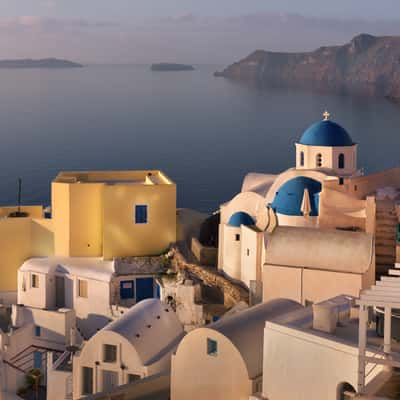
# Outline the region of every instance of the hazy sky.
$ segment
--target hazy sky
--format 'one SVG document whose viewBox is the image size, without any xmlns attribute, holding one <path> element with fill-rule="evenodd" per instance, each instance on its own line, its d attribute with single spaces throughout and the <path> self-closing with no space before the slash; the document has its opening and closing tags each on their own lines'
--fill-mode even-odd
<svg viewBox="0 0 400 400">
<path fill-rule="evenodd" d="M 289 51 L 310 50 L 321 45 L 344 43 L 357 34 L 363 32 L 381 35 L 400 34 L 400 0 L 182 0 L 0 0 L 0 58 L 39 57 L 51 56 L 69 58 L 84 62 L 147 63 L 159 61 L 170 61 L 194 63 L 229 63 L 241 58 L 257 48 Z"/>
<path fill-rule="evenodd" d="M 216 16 L 222 16 L 246 14 L 268 11 L 298 13 L 305 15 L 337 17 L 390 18 L 400 14 L 400 1 L 395 0 L 271 0 L 0 0 L 0 14 L 10 16 L 32 15 L 66 17 L 101 18 L 114 19 L 143 16 L 167 16 L 191 13 L 199 15 Z"/>
</svg>

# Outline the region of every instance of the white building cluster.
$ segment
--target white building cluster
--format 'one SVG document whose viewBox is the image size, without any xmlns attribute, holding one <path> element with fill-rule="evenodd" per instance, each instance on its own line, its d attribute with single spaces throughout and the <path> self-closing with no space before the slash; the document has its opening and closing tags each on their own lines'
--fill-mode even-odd
<svg viewBox="0 0 400 400">
<path fill-rule="evenodd" d="M 26 396 L 32 388 L 26 387 L 26 378 L 40 372 L 36 384 L 47 388 L 47 399 L 82 399 L 263 400 L 336 400 L 355 398 L 390 398 L 387 382 L 395 382 L 400 364 L 400 330 L 398 326 L 400 303 L 400 268 L 396 232 L 399 225 L 400 171 L 393 170 L 365 177 L 357 166 L 357 146 L 348 133 L 325 113 L 324 120 L 308 128 L 296 145 L 296 166 L 278 175 L 251 173 L 245 177 L 240 193 L 219 208 L 218 249 L 206 249 L 197 234 L 200 229 L 193 221 L 178 222 L 177 250 L 185 262 L 174 260 L 174 252 L 159 255 L 106 257 L 49 256 L 28 258 L 18 270 L 17 303 L 0 309 L 0 400 Z M 194 255 L 186 252 L 192 239 L 196 239 L 199 254 L 218 254 L 218 265 L 204 267 L 193 261 Z M 241 302 L 232 307 L 232 291 L 248 294 L 248 304 Z M 135 217 L 147 222 L 149 209 L 140 204 L 135 209 Z M 118 231 L 118 223 L 101 229 Z"/>
</svg>

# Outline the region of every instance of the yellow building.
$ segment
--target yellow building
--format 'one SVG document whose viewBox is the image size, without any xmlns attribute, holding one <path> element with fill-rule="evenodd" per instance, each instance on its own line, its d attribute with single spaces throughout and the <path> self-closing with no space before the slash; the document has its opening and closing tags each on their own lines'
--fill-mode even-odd
<svg viewBox="0 0 400 400">
<path fill-rule="evenodd" d="M 60 256 L 81 257 L 96 257 L 101 256 L 108 260 L 118 256 L 136 256 L 157 255 L 165 251 L 176 239 L 176 185 L 160 171 L 99 171 L 95 172 L 61 172 L 52 183 L 52 205 L 55 240 L 55 254 Z"/>
<path fill-rule="evenodd" d="M 19 218 L 9 218 L 10 213 L 17 211 L 17 207 L 0 207 L 0 301 L 11 302 L 15 301 L 17 286 L 17 271 L 26 259 L 39 256 L 96 257 L 107 259 L 116 257 L 158 255 L 167 250 L 170 244 L 176 242 L 176 186 L 166 175 L 159 171 L 91 171 L 87 172 L 61 172 L 52 183 L 52 218 L 45 219 L 42 206 L 25 206 L 20 209 L 27 215 Z"/>
</svg>

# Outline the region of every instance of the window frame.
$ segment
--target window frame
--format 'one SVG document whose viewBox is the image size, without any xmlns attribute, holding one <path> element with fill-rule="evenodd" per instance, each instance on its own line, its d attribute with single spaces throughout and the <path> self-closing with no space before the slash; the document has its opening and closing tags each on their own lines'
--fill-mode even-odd
<svg viewBox="0 0 400 400">
<path fill-rule="evenodd" d="M 134 279 L 131 279 L 127 280 L 122 280 L 120 281 L 120 285 L 119 296 L 121 300 L 131 300 L 136 298 L 136 280 Z M 125 290 L 131 290 L 132 294 L 132 296 L 130 297 L 122 297 L 122 292 Z M 123 288 L 123 285 L 128 283 L 130 283 L 132 284 L 132 288 L 131 289 L 127 289 Z"/>
<path fill-rule="evenodd" d="M 118 360 L 118 347 L 117 345 L 109 344 L 103 344 L 103 352 L 102 359 L 104 363 L 112 364 L 116 364 Z M 107 349 L 110 350 L 112 350 L 112 352 L 115 357 L 111 359 L 112 358 L 108 359 L 107 357 L 108 353 L 107 354 Z"/>
<path fill-rule="evenodd" d="M 88 280 L 77 278 L 77 297 L 82 298 L 88 298 Z M 82 290 L 81 285 L 82 284 L 80 283 L 85 284 L 85 290 Z"/>
<path fill-rule="evenodd" d="M 218 343 L 216 340 L 209 338 L 207 338 L 207 355 L 214 357 L 217 357 L 218 355 Z"/>
<path fill-rule="evenodd" d="M 345 155 L 344 153 L 340 153 L 338 157 L 338 169 L 345 169 Z"/>
<path fill-rule="evenodd" d="M 131 384 L 140 380 L 141 378 L 141 376 L 137 374 L 128 373 L 127 376 L 127 384 Z"/>
<path fill-rule="evenodd" d="M 300 151 L 300 166 L 303 167 L 304 167 L 305 161 L 305 156 L 304 151 Z"/>
<path fill-rule="evenodd" d="M 149 208 L 148 204 L 139 203 L 134 205 L 134 221 L 135 225 L 148 225 L 149 223 Z M 145 208 L 145 222 L 139 222 L 138 219 L 138 208 Z"/>
<path fill-rule="evenodd" d="M 39 275 L 34 273 L 31 273 L 31 280 L 30 278 L 31 288 L 33 288 L 38 289 L 40 285 L 39 284 Z"/>
<path fill-rule="evenodd" d="M 323 166 L 323 157 L 321 153 L 317 153 L 316 156 L 316 167 L 318 168 L 322 168 Z"/>
<path fill-rule="evenodd" d="M 85 396 L 86 395 L 90 395 L 94 394 L 94 369 L 91 367 L 82 366 L 81 371 L 81 394 Z M 86 371 L 90 372 L 90 377 L 91 375 L 90 382 L 90 390 L 85 390 L 88 383 L 89 382 L 86 375 L 85 375 L 84 371 Z"/>
</svg>

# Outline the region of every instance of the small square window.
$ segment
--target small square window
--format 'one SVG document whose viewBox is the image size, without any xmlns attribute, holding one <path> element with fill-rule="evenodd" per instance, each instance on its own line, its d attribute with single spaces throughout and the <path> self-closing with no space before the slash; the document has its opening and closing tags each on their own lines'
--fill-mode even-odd
<svg viewBox="0 0 400 400">
<path fill-rule="evenodd" d="M 136 205 L 135 208 L 135 224 L 147 224 L 148 222 L 148 206 L 146 205 Z"/>
<path fill-rule="evenodd" d="M 128 382 L 126 382 L 130 384 L 135 382 L 141 379 L 140 375 L 132 374 L 128 374 Z"/>
<path fill-rule="evenodd" d="M 32 274 L 31 277 L 31 287 L 34 288 L 39 288 L 39 276 L 36 274 Z"/>
<path fill-rule="evenodd" d="M 240 234 L 236 234 L 235 236 L 235 240 L 238 241 L 240 241 Z"/>
<path fill-rule="evenodd" d="M 117 346 L 113 345 L 106 344 L 103 348 L 103 361 L 109 363 L 115 363 L 117 360 Z"/>
<path fill-rule="evenodd" d="M 35 326 L 35 335 L 36 337 L 40 337 L 41 335 L 41 327 L 39 326 Z"/>
<path fill-rule="evenodd" d="M 78 279 L 78 297 L 84 298 L 88 298 L 88 282 L 84 280 Z"/>
<path fill-rule="evenodd" d="M 211 356 L 217 356 L 218 354 L 218 345 L 217 341 L 213 340 L 208 338 L 207 341 L 207 354 Z"/>
</svg>

